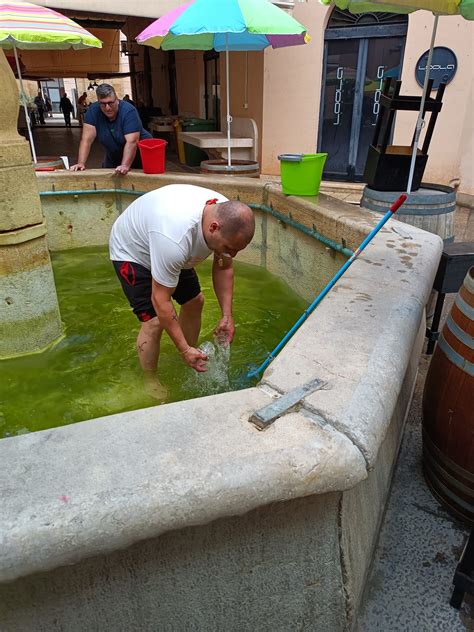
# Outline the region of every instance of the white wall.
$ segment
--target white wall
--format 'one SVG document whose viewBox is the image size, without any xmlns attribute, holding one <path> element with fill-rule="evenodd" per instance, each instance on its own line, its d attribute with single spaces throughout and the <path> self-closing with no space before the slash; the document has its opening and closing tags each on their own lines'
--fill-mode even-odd
<svg viewBox="0 0 474 632">
<path fill-rule="evenodd" d="M 293 17 L 306 26 L 311 38 L 310 44 L 276 50 L 266 49 L 264 63 L 263 128 L 261 132 L 262 140 L 262 172 L 269 174 L 279 174 L 278 154 L 292 152 L 314 152 L 316 148 L 320 103 L 324 39 L 324 30 L 330 10 L 316 1 L 294 5 Z"/>
<path fill-rule="evenodd" d="M 439 19 L 438 30 L 435 45 L 449 47 L 457 56 L 458 68 L 453 80 L 447 85 L 443 100 L 443 106 L 438 118 L 429 150 L 429 158 L 424 178 L 428 182 L 455 184 L 459 181 L 459 190 L 468 193 L 474 193 L 474 183 L 472 155 L 472 148 L 474 143 L 473 114 L 472 106 L 474 75 L 474 25 L 460 17 L 444 16 Z M 434 17 L 426 11 L 419 11 L 409 16 L 409 23 L 402 75 L 402 94 L 421 95 L 422 89 L 415 80 L 415 69 L 418 59 L 429 47 Z M 398 144 L 410 144 L 416 122 L 416 113 L 398 113 L 394 141 Z M 436 91 L 430 94 L 435 97 Z"/>
<path fill-rule="evenodd" d="M 292 15 L 307 27 L 312 40 L 308 45 L 265 51 L 262 140 L 262 172 L 269 174 L 279 174 L 278 154 L 286 152 L 315 152 L 317 143 L 323 63 L 324 33 L 331 11 L 314 0 L 304 3 L 297 3 Z M 459 17 L 440 17 L 436 45 L 451 47 L 458 58 L 458 69 L 456 75 L 445 91 L 443 107 L 438 119 L 430 147 L 425 181 L 459 185 L 459 191 L 474 194 L 474 176 L 473 159 L 474 129 L 472 107 L 474 76 L 474 24 Z M 415 68 L 417 60 L 429 47 L 434 16 L 429 12 L 420 11 L 409 16 L 409 23 L 402 75 L 402 94 L 421 95 L 421 88 L 415 80 Z M 415 127 L 416 113 L 398 113 L 393 142 L 399 144 L 409 144 Z"/>
</svg>

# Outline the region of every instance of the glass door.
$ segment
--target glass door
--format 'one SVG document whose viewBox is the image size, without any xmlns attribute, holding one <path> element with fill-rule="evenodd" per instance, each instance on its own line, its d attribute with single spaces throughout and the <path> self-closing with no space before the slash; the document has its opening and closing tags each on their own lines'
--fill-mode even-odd
<svg viewBox="0 0 474 632">
<path fill-rule="evenodd" d="M 350 143 L 355 94 L 359 44 L 359 40 L 328 41 L 326 55 L 326 74 L 324 88 L 324 93 L 322 123 L 321 151 L 329 153 L 324 170 L 336 176 L 346 177 L 349 160 Z"/>
<path fill-rule="evenodd" d="M 361 113 L 357 151 L 355 155 L 355 177 L 361 176 L 364 171 L 369 146 L 372 141 L 374 131 L 380 107 L 379 102 L 384 80 L 387 76 L 399 79 L 401 74 L 401 65 L 404 43 L 404 38 L 395 37 L 393 38 L 378 38 L 366 40 L 367 53 L 365 63 Z"/>
<path fill-rule="evenodd" d="M 407 27 L 407 17 L 394 14 L 365 14 L 354 16 L 348 12 L 335 9 L 328 24 L 325 36 L 324 65 L 321 101 L 318 146 L 319 151 L 328 153 L 324 174 L 324 178 L 353 181 L 362 180 L 369 146 L 371 142 L 380 107 L 379 103 L 384 79 L 390 77 L 400 78 Z"/>
</svg>

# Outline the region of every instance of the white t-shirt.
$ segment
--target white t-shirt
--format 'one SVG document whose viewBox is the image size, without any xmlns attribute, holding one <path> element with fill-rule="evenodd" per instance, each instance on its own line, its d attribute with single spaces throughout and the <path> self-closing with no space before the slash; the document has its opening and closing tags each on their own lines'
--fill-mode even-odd
<svg viewBox="0 0 474 632">
<path fill-rule="evenodd" d="M 207 201 L 214 199 L 221 203 L 229 199 L 214 191 L 198 186 L 182 184 L 172 184 L 147 193 L 134 201 L 120 216 L 113 225 L 110 237 L 110 258 L 114 261 L 128 261 L 138 263 L 151 271 L 153 279 L 165 287 L 177 287 L 180 271 L 184 268 L 190 268 L 207 258 L 211 253 L 204 239 L 202 231 L 202 214 Z"/>
</svg>

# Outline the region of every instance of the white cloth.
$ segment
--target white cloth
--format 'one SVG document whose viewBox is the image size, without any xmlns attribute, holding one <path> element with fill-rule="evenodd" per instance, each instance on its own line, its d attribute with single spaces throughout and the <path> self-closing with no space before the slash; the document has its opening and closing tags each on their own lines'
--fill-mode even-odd
<svg viewBox="0 0 474 632">
<path fill-rule="evenodd" d="M 202 214 L 207 201 L 214 199 L 221 203 L 229 199 L 215 191 L 194 185 L 172 184 L 152 191 L 135 200 L 120 216 L 113 225 L 110 237 L 110 259 L 114 261 L 128 261 L 138 263 L 151 271 L 153 279 L 165 287 L 177 287 L 180 271 L 184 268 L 191 268 L 208 257 L 211 253 L 204 239 L 202 229 Z"/>
</svg>

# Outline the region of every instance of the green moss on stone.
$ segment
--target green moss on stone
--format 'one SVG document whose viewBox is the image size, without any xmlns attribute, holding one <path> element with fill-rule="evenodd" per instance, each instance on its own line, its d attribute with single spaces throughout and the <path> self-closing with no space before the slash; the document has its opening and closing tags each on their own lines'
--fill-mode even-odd
<svg viewBox="0 0 474 632">
<path fill-rule="evenodd" d="M 62 327 L 59 319 L 57 310 L 52 310 L 30 319 L 11 322 L 0 322 L 0 359 L 4 359 L 43 351 L 50 345 L 62 337 Z"/>
</svg>

